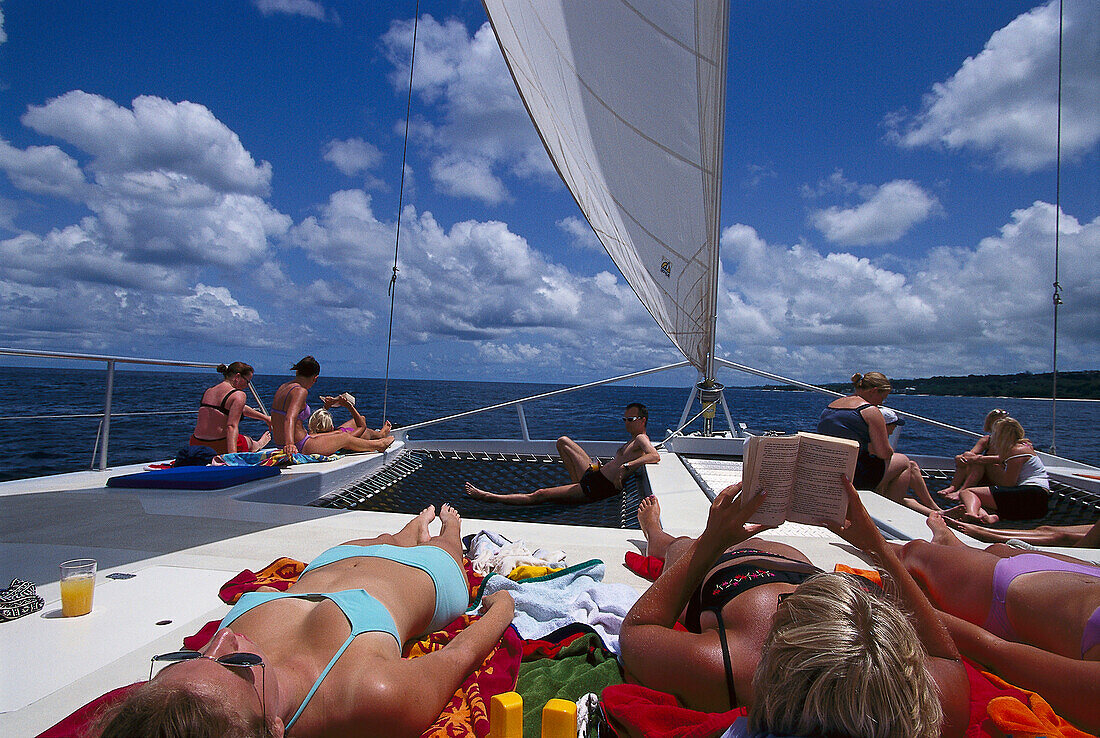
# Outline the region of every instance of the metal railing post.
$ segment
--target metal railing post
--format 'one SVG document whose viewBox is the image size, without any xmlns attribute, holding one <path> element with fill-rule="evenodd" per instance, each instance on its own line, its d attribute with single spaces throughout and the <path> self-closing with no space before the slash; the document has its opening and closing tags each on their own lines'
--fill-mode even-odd
<svg viewBox="0 0 1100 738">
<path fill-rule="evenodd" d="M 525 416 L 522 404 L 517 404 L 516 407 L 519 419 L 522 437 L 523 441 L 531 441 L 528 428 L 526 423 Z"/>
<path fill-rule="evenodd" d="M 100 448 L 100 458 L 99 469 L 104 471 L 107 467 L 107 457 L 110 427 L 115 362 L 110 359 L 107 363 L 106 394 L 104 416 L 102 420 L 102 427 L 103 433 L 102 444 Z"/>
</svg>

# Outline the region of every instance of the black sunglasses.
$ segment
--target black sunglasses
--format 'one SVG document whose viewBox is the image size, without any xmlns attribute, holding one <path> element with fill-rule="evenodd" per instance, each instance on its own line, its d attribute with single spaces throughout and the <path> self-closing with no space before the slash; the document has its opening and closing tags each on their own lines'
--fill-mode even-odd
<svg viewBox="0 0 1100 738">
<path fill-rule="evenodd" d="M 621 419 L 625 422 L 633 422 L 641 419 L 645 416 L 637 415 L 632 416 L 626 416 Z"/>
<path fill-rule="evenodd" d="M 258 654 L 247 652 L 238 652 L 226 654 L 218 657 L 210 657 L 193 650 L 182 650 L 153 656 L 151 660 L 149 677 L 151 681 L 154 666 L 156 662 L 164 662 L 177 663 L 197 659 L 209 659 L 229 668 L 250 668 L 258 666 L 261 668 L 261 682 L 260 693 L 264 724 L 266 726 L 266 698 L 264 692 L 264 679 L 265 665 L 262 659 Z"/>
</svg>

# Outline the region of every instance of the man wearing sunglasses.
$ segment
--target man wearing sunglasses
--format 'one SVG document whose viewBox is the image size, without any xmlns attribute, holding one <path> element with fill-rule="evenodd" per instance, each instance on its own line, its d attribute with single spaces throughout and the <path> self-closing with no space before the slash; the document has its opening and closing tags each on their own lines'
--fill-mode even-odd
<svg viewBox="0 0 1100 738">
<path fill-rule="evenodd" d="M 537 489 L 532 492 L 518 493 L 497 493 L 485 491 L 466 482 L 465 488 L 468 495 L 477 499 L 515 505 L 527 505 L 547 503 L 586 503 L 606 499 L 621 492 L 624 478 L 637 472 L 643 464 L 659 463 L 660 455 L 646 434 L 648 415 L 647 407 L 640 403 L 630 403 L 623 412 L 622 422 L 632 438 L 618 449 L 610 461 L 603 463 L 592 457 L 570 438 L 563 435 L 557 442 L 557 451 L 572 481 L 565 485 Z"/>
</svg>

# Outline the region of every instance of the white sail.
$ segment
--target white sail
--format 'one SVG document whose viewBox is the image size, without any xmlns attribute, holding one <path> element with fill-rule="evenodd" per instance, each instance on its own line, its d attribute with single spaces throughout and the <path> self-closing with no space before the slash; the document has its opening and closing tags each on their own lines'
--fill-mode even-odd
<svg viewBox="0 0 1100 738">
<path fill-rule="evenodd" d="M 728 28 L 728 0 L 483 0 L 512 76 L 553 162 L 608 253 L 656 321 L 690 362 L 711 377 L 718 261 L 719 212 Z"/>
</svg>

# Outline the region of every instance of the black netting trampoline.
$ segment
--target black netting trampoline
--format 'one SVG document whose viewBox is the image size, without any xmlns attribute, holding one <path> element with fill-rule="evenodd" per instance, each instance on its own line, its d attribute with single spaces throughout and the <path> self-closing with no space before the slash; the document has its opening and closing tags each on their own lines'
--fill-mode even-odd
<svg viewBox="0 0 1100 738">
<path fill-rule="evenodd" d="M 430 504 L 450 503 L 465 517 L 483 519 L 615 528 L 639 529 L 636 514 L 639 501 L 646 493 L 637 473 L 626 480 L 622 494 L 597 502 L 574 505 L 550 504 L 519 506 L 476 500 L 465 495 L 464 485 L 467 481 L 482 489 L 494 492 L 526 492 L 537 488 L 568 484 L 570 480 L 564 466 L 557 457 L 544 455 L 415 450 L 406 450 L 393 462 L 374 474 L 318 499 L 311 505 L 330 508 L 416 514 Z"/>
</svg>

